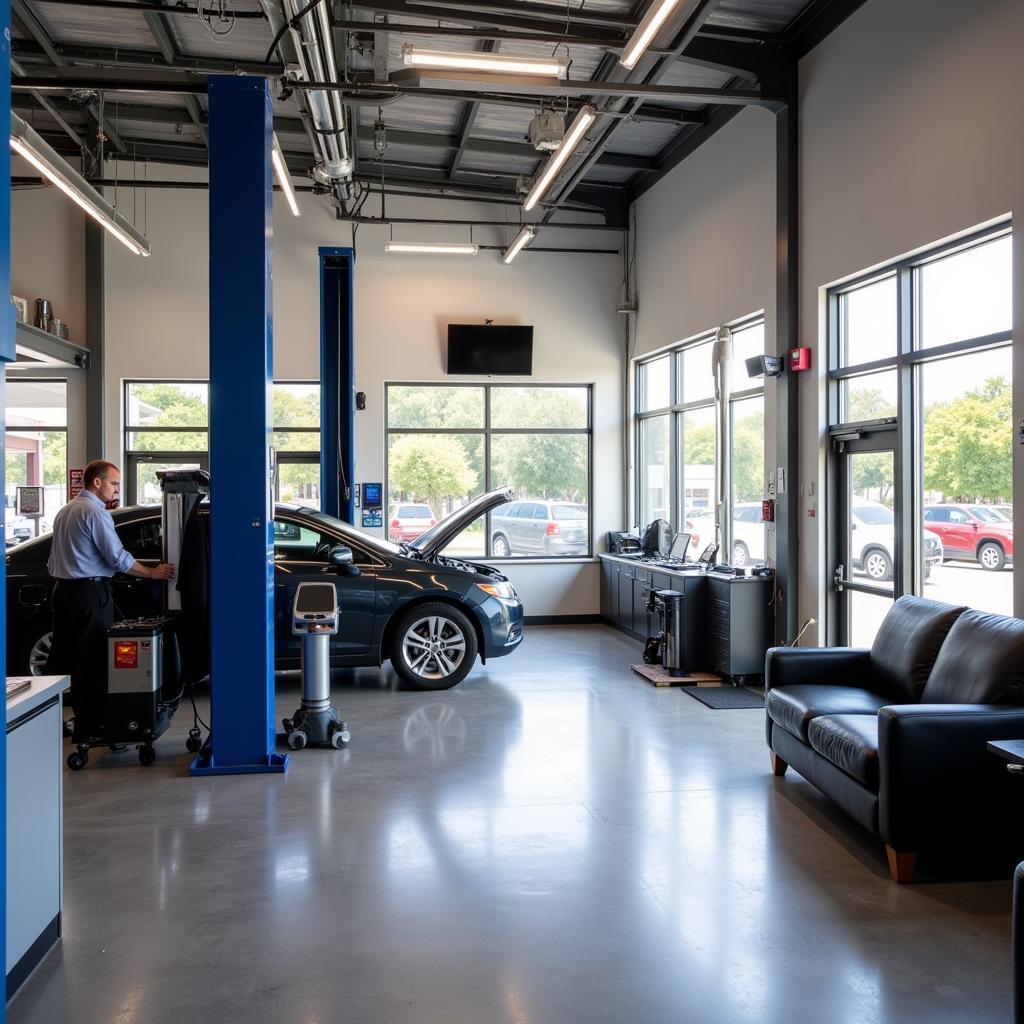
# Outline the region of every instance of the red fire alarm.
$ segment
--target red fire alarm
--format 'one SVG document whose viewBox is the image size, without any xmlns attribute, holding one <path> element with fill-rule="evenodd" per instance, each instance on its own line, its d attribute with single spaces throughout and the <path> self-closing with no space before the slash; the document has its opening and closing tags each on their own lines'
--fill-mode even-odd
<svg viewBox="0 0 1024 1024">
<path fill-rule="evenodd" d="M 762 501 L 761 506 L 761 520 L 764 522 L 775 522 L 775 504 L 774 499 L 767 499 Z"/>
<path fill-rule="evenodd" d="M 799 347 L 789 351 L 789 367 L 791 371 L 802 371 L 811 369 L 811 350 L 807 347 Z"/>
</svg>

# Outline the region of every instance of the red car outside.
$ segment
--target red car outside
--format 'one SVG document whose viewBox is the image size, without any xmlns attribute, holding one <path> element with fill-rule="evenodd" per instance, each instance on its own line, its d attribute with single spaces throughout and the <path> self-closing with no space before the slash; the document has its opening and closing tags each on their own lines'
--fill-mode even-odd
<svg viewBox="0 0 1024 1024">
<path fill-rule="evenodd" d="M 1003 515 L 983 505 L 943 503 L 925 506 L 923 516 L 927 529 L 938 534 L 942 540 L 944 560 L 977 561 L 984 569 L 996 571 L 1013 562 L 1013 526 Z"/>
<path fill-rule="evenodd" d="M 417 539 L 430 529 L 437 525 L 437 520 L 429 504 L 405 502 L 394 505 L 389 516 L 388 539 L 394 543 L 410 542 Z"/>
</svg>

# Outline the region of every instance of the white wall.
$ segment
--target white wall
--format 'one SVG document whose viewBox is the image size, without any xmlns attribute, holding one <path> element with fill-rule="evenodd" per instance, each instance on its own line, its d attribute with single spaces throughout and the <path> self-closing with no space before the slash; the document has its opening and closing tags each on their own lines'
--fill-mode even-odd
<svg viewBox="0 0 1024 1024">
<path fill-rule="evenodd" d="M 762 309 L 766 311 L 770 332 L 774 310 L 775 278 L 775 210 L 774 115 L 762 109 L 749 108 L 741 113 L 636 202 L 636 285 L 639 307 L 637 318 L 635 355 L 642 355 Z"/>
<path fill-rule="evenodd" d="M 355 346 L 356 386 L 367 394 L 367 410 L 356 413 L 356 479 L 384 479 L 384 382 L 445 380 L 443 357 L 447 322 L 495 320 L 535 325 L 533 382 L 591 383 L 594 387 L 594 538 L 618 527 L 622 489 L 620 415 L 622 349 L 615 307 L 620 288 L 621 259 L 608 255 L 524 254 L 506 268 L 492 251 L 473 258 L 405 257 L 384 254 L 385 229 L 364 225 L 357 234 Z M 206 377 L 208 370 L 207 192 L 150 190 L 147 221 L 154 255 L 143 261 L 114 244 L 106 248 L 106 385 L 109 404 L 108 451 L 121 448 L 119 395 L 124 377 Z M 301 218 L 291 218 L 280 198 L 275 199 L 274 244 L 275 378 L 319 378 L 319 246 L 350 246 L 351 229 L 333 219 L 326 199 L 303 195 Z M 599 571 L 595 561 L 508 566 L 530 615 L 596 614 L 599 609 Z M 448 202 L 395 199 L 388 202 L 389 215 L 503 219 L 504 208 Z M 565 245 L 617 248 L 619 235 L 544 233 L 533 243 L 539 247 Z M 396 237 L 464 239 L 468 228 L 396 226 Z M 498 244 L 498 233 L 479 231 L 473 237 L 482 244 Z M 149 177 L 183 176 L 181 170 L 153 168 Z"/>
</svg>

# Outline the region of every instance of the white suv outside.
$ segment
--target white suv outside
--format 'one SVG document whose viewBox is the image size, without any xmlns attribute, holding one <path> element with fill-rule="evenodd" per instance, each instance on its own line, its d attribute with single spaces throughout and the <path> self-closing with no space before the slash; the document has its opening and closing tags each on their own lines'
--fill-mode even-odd
<svg viewBox="0 0 1024 1024">
<path fill-rule="evenodd" d="M 858 501 L 851 509 L 851 554 L 853 569 L 861 571 L 873 581 L 879 582 L 893 579 L 894 514 L 891 509 L 877 502 Z M 924 575 L 927 579 L 933 566 L 941 564 L 943 556 L 942 541 L 935 532 L 925 529 L 922 534 L 922 552 L 924 560 Z"/>
</svg>

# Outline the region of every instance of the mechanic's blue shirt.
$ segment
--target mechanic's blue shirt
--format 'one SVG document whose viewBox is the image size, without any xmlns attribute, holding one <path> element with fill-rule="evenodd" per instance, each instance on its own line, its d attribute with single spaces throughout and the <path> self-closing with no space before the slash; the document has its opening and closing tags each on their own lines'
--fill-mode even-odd
<svg viewBox="0 0 1024 1024">
<path fill-rule="evenodd" d="M 127 572 L 136 559 L 125 549 L 117 536 L 112 519 L 103 502 L 91 492 L 83 491 L 58 511 L 54 521 L 51 552 L 47 565 L 50 576 L 60 579 L 74 579 L 113 575 L 116 571 Z"/>
</svg>

